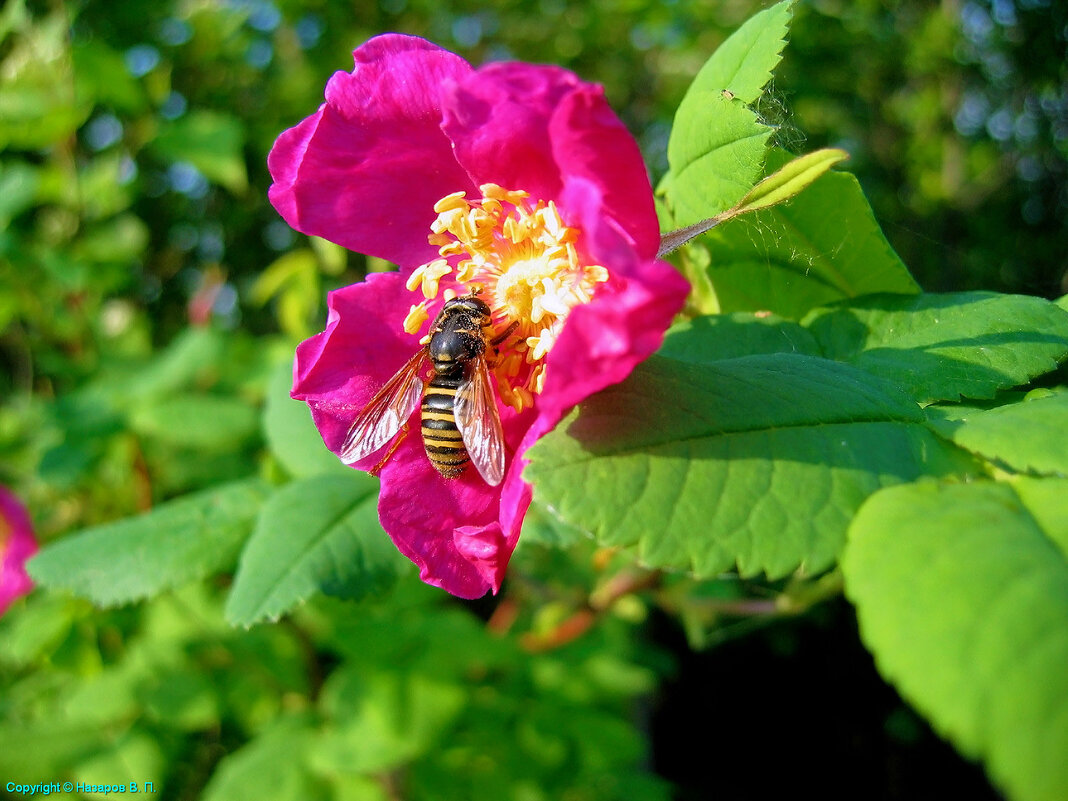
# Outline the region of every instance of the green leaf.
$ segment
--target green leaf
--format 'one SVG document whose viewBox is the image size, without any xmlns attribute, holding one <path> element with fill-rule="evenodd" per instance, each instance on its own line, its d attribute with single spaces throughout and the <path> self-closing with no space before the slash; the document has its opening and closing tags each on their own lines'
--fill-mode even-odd
<svg viewBox="0 0 1068 801">
<path fill-rule="evenodd" d="M 196 110 L 164 125 L 150 146 L 160 157 L 173 162 L 188 162 L 197 168 L 207 178 L 236 194 L 242 193 L 247 189 L 248 181 L 243 152 L 245 133 L 243 125 L 236 116 L 203 110 Z"/>
<path fill-rule="evenodd" d="M 124 214 L 89 228 L 72 250 L 73 255 L 80 260 L 97 263 L 129 263 L 139 259 L 148 243 L 149 233 L 147 226 L 134 214 Z"/>
<path fill-rule="evenodd" d="M 1010 483 L 940 484 L 932 482 L 893 488 L 876 494 L 862 507 L 851 527 L 843 562 L 847 596 L 856 604 L 863 640 L 874 653 L 879 670 L 967 756 L 983 759 L 991 776 L 1016 801 L 1060 801 L 1068 796 L 1068 579 L 1068 514 L 1063 499 L 1068 496 L 1068 480 L 1018 478 Z"/>
<path fill-rule="evenodd" d="M 1058 361 L 1068 356 L 1068 314 L 1042 298 L 981 292 L 869 297 L 846 305 L 816 310 L 802 323 L 814 334 L 828 358 L 845 361 L 874 374 L 893 380 L 922 402 L 993 397 L 997 390 L 1015 386 L 1056 368 Z"/>
<path fill-rule="evenodd" d="M 4 49 L 4 70 L 0 74 L 0 149 L 40 149 L 56 143 L 70 136 L 84 123 L 92 109 L 92 103 L 75 94 L 69 44 L 70 21 L 65 10 L 56 8 L 51 14 L 39 16 L 32 25 L 20 26 L 19 41 Z"/>
<path fill-rule="evenodd" d="M 734 566 L 746 577 L 762 572 L 775 579 L 799 568 L 813 574 L 833 564 L 853 513 L 866 497 L 884 485 L 967 469 L 955 451 L 919 424 L 923 417 L 915 403 L 878 379 L 844 365 L 799 354 L 768 354 L 697 364 L 653 356 L 623 382 L 590 398 L 528 452 L 527 478 L 535 485 L 535 498 L 568 523 L 589 530 L 604 546 L 636 546 L 639 559 L 649 566 L 687 569 L 699 576 L 712 576 Z"/>
<path fill-rule="evenodd" d="M 712 315 L 697 317 L 672 327 L 666 334 L 658 354 L 677 360 L 704 363 L 757 354 L 778 353 L 797 353 L 820 356 L 819 346 L 809 332 L 796 323 L 771 315 L 758 316 L 739 312 L 727 315 Z"/>
<path fill-rule="evenodd" d="M 771 207 L 794 197 L 824 174 L 833 166 L 848 158 L 848 153 L 839 149 L 821 149 L 792 159 L 753 187 L 731 211 L 732 216 Z"/>
<path fill-rule="evenodd" d="M 249 296 L 253 303 L 264 305 L 273 298 L 276 298 L 276 315 L 284 332 L 295 339 L 302 339 L 310 336 L 312 332 L 309 322 L 318 312 L 322 293 L 319 277 L 320 262 L 315 252 L 310 247 L 288 251 L 263 269 L 250 289 Z"/>
<path fill-rule="evenodd" d="M 12 162 L 7 164 L 0 164 L 0 226 L 6 228 L 12 219 L 23 211 L 32 207 L 35 202 L 39 180 L 38 171 L 26 163 Z"/>
<path fill-rule="evenodd" d="M 773 206 L 791 199 L 822 175 L 832 166 L 849 157 L 844 150 L 824 149 L 795 158 L 771 175 L 762 180 L 733 207 L 719 214 L 689 226 L 662 235 L 657 257 L 662 258 L 701 234 L 734 217 Z"/>
<path fill-rule="evenodd" d="M 36 593 L 29 596 L 24 603 L 7 611 L 0 619 L 0 665 L 26 668 L 31 666 L 66 637 L 79 614 L 76 610 L 81 604 L 64 597 L 51 594 Z"/>
<path fill-rule="evenodd" d="M 46 546 L 27 566 L 31 576 L 38 584 L 51 589 L 64 589 L 102 606 L 112 606 L 135 601 L 204 577 L 232 565 L 243 542 L 251 531 L 256 515 L 269 490 L 260 480 L 246 480 L 225 485 L 162 504 L 147 514 L 89 529 Z"/>
<path fill-rule="evenodd" d="M 150 680 L 139 694 L 144 716 L 172 730 L 193 731 L 209 729 L 220 719 L 218 692 L 200 665 L 168 665 L 154 669 Z"/>
<path fill-rule="evenodd" d="M 28 723 L 6 721 L 0 722 L 0 775 L 17 779 L 19 783 L 49 782 L 63 779 L 73 764 L 108 750 L 121 740 L 129 724 L 102 726 L 98 723 L 91 723 L 53 719 Z"/>
<path fill-rule="evenodd" d="M 210 375 L 218 370 L 224 348 L 224 340 L 220 331 L 207 327 L 189 327 L 177 335 L 163 350 L 156 353 L 152 360 L 123 382 L 119 400 L 130 399 L 137 401 L 171 395 L 178 390 L 203 381 L 206 375 Z"/>
<path fill-rule="evenodd" d="M 932 427 L 962 448 L 1007 466 L 1016 471 L 1068 475 L 1068 450 L 1065 446 L 1065 434 L 1068 430 L 1068 392 L 1061 391 L 1051 394 L 1043 391 L 1033 397 L 989 410 L 975 410 L 953 420 L 932 420 Z"/>
<path fill-rule="evenodd" d="M 136 113 L 143 111 L 146 105 L 145 95 L 137 79 L 132 76 L 121 54 L 100 39 L 81 39 L 72 49 L 73 70 L 78 96 L 97 105 L 108 106 L 123 112 Z"/>
<path fill-rule="evenodd" d="M 283 801 L 324 801 L 331 797 L 324 782 L 312 776 L 306 768 L 307 755 L 314 735 L 311 715 L 303 714 L 285 716 L 273 720 L 251 741 L 236 751 L 224 757 L 205 788 L 201 797 L 206 801 L 260 801 L 267 798 Z"/>
<path fill-rule="evenodd" d="M 289 362 L 277 365 L 272 373 L 268 385 L 266 402 L 263 415 L 263 428 L 268 445 L 272 453 L 285 470 L 293 477 L 300 478 L 327 473 L 349 476 L 354 472 L 327 449 L 314 425 L 307 405 L 290 397 L 290 388 L 292 384 L 292 366 Z"/>
<path fill-rule="evenodd" d="M 81 762 L 73 772 L 73 780 L 87 785 L 106 786 L 120 786 L 126 790 L 135 782 L 140 788 L 146 780 L 153 781 L 158 788 L 160 778 L 165 772 L 167 761 L 156 738 L 136 727 L 126 732 L 108 749 Z"/>
<path fill-rule="evenodd" d="M 667 197 L 677 226 L 686 226 L 729 208 L 751 188 L 759 176 L 772 128 L 762 123 L 748 106 L 757 100 L 780 59 L 792 13 L 792 0 L 785 0 L 752 17 L 720 46 L 700 71 L 687 91 L 676 113 L 668 145 L 669 172 L 660 189 Z"/>
<path fill-rule="evenodd" d="M 327 716 L 335 721 L 335 726 L 320 736 L 314 747 L 312 765 L 320 772 L 330 774 L 349 771 L 368 773 L 386 771 L 416 759 L 447 734 L 449 725 L 463 711 L 467 695 L 462 684 L 429 674 L 395 668 L 371 670 L 362 665 L 351 665 L 332 674 L 323 690 L 322 705 Z"/>
<path fill-rule="evenodd" d="M 265 503 L 253 534 L 243 552 L 226 610 L 227 619 L 233 624 L 248 626 L 265 619 L 276 619 L 317 592 L 353 600 L 386 591 L 409 565 L 382 530 L 377 516 L 377 480 L 349 468 L 347 475 L 324 475 L 296 481 L 282 488 Z"/>
<path fill-rule="evenodd" d="M 796 320 L 814 306 L 876 292 L 914 293 L 919 288 L 883 235 L 855 177 L 845 172 L 828 172 L 788 203 L 731 220 L 715 228 L 702 239 L 710 253 L 709 275 L 723 311 L 746 310 L 770 310 Z M 777 150 L 769 159 L 769 169 L 775 169 L 791 157 Z"/>
<path fill-rule="evenodd" d="M 259 417 L 256 410 L 245 402 L 235 397 L 203 394 L 180 394 L 141 406 L 133 411 L 129 420 L 131 428 L 140 434 L 174 446 L 211 451 L 228 450 L 239 446 L 251 438 L 259 429 Z"/>
</svg>

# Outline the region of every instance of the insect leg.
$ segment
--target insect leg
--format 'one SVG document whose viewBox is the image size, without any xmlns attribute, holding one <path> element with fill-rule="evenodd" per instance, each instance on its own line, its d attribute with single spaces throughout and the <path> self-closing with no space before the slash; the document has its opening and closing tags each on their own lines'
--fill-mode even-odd
<svg viewBox="0 0 1068 801">
<path fill-rule="evenodd" d="M 396 437 L 383 457 L 372 469 L 368 471 L 370 475 L 377 476 L 380 471 L 385 465 L 395 452 L 408 433 L 409 427 L 406 421 L 402 426 L 399 433 Z"/>
<path fill-rule="evenodd" d="M 512 322 L 504 332 L 489 342 L 490 345 L 495 348 L 505 341 L 519 325 L 519 321 L 516 320 Z"/>
</svg>

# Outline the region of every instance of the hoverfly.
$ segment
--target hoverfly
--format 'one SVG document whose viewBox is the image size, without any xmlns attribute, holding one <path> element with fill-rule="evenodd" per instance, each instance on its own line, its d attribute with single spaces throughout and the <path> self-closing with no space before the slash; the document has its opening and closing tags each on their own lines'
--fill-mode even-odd
<svg viewBox="0 0 1068 801">
<path fill-rule="evenodd" d="M 489 307 L 473 293 L 446 301 L 430 330 L 429 339 L 377 393 L 357 416 L 348 431 L 339 455 L 344 463 L 351 464 L 379 450 L 402 430 L 421 399 L 421 433 L 428 459 L 445 479 L 460 476 L 470 460 L 488 485 L 497 486 L 503 478 L 505 465 L 505 446 L 499 414 L 491 385 L 486 355 L 487 347 L 495 348 L 516 328 L 516 323 L 491 342 L 486 335 L 492 317 Z M 425 384 L 422 375 L 427 358 L 433 366 L 433 374 Z M 399 444 L 399 440 L 372 472 L 381 467 Z"/>
</svg>

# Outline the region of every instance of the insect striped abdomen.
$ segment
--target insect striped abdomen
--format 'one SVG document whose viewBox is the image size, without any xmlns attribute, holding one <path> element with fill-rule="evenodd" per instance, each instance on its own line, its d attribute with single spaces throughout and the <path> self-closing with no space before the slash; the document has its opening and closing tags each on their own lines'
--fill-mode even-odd
<svg viewBox="0 0 1068 801">
<path fill-rule="evenodd" d="M 469 460 L 467 452 L 455 420 L 455 400 L 457 391 L 464 380 L 462 375 L 456 377 L 435 375 L 426 386 L 421 405 L 421 432 L 427 456 L 435 468 L 446 478 L 454 478 L 461 474 Z"/>
</svg>

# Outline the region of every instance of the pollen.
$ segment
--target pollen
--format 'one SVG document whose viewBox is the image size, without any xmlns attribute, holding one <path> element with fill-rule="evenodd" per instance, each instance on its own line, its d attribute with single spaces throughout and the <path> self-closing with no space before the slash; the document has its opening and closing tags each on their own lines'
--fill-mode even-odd
<svg viewBox="0 0 1068 801">
<path fill-rule="evenodd" d="M 426 301 L 416 304 L 412 305 L 403 323 L 403 329 L 406 333 L 413 334 L 417 333 L 429 317 Z"/>
<path fill-rule="evenodd" d="M 532 200 L 528 192 L 483 183 L 480 199 L 468 199 L 464 191 L 447 195 L 435 204 L 436 217 L 427 241 L 438 249 L 438 257 L 418 267 L 405 284 L 410 291 L 420 290 L 427 301 L 475 292 L 491 307 L 492 325 L 486 336 L 491 339 L 510 332 L 497 346 L 497 354 L 490 360 L 502 401 L 519 411 L 534 404 L 534 396 L 544 389 L 546 359 L 572 309 L 591 300 L 598 285 L 608 280 L 609 272 L 602 266 L 583 263 L 576 246 L 581 231 L 567 225 L 553 201 Z M 405 331 L 416 333 L 429 317 L 425 300 L 412 308 L 404 322 Z"/>
<path fill-rule="evenodd" d="M 409 291 L 413 291 L 417 288 L 421 288 L 425 298 L 431 299 L 437 296 L 439 288 L 439 280 L 453 270 L 444 257 L 420 266 L 411 274 L 406 282 L 406 287 Z"/>
</svg>

